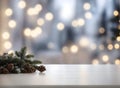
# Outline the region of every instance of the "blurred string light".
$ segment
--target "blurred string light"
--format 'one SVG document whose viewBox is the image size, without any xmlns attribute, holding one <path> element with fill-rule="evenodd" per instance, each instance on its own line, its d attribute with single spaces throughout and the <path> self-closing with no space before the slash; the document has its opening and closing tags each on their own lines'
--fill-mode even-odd
<svg viewBox="0 0 120 88">
<path fill-rule="evenodd" d="M 68 53 L 69 52 L 69 48 L 66 46 L 65 45 L 62 49 L 63 54 L 64 53 Z"/>
<path fill-rule="evenodd" d="M 24 31 L 24 35 L 27 37 L 29 37 L 31 34 L 31 29 L 30 28 L 26 28 Z"/>
<path fill-rule="evenodd" d="M 4 44 L 4 48 L 6 49 L 10 49 L 12 46 L 11 42 L 10 41 L 6 41 Z"/>
<path fill-rule="evenodd" d="M 73 20 L 71 24 L 73 27 L 84 26 L 85 22 L 86 21 L 82 18 L 80 18 L 76 20 Z"/>
<path fill-rule="evenodd" d="M 24 34 L 26 37 L 30 37 L 35 38 L 42 34 L 42 29 L 39 27 L 34 28 L 36 29 L 31 30 L 30 28 L 27 28 L 24 30 Z"/>
<path fill-rule="evenodd" d="M 37 24 L 40 26 L 44 25 L 45 22 L 43 18 L 39 18 L 37 21 Z"/>
<path fill-rule="evenodd" d="M 115 45 L 114 43 L 114 48 L 117 49 L 119 49 L 119 44 L 117 42 Z"/>
<path fill-rule="evenodd" d="M 54 17 L 52 13 L 50 12 L 49 12 L 45 14 L 45 18 L 48 22 L 49 21 L 53 20 Z"/>
<path fill-rule="evenodd" d="M 42 29 L 40 27 L 36 27 L 35 29 L 31 31 L 31 37 L 34 38 L 35 38 L 42 34 Z"/>
<path fill-rule="evenodd" d="M 119 14 L 119 13 L 116 9 L 113 13 L 114 16 L 118 16 Z"/>
<path fill-rule="evenodd" d="M 15 28 L 16 26 L 16 21 L 15 20 L 11 20 L 8 22 L 8 26 L 11 28 Z"/>
<path fill-rule="evenodd" d="M 79 26 L 78 25 L 78 21 L 77 20 L 73 20 L 72 22 L 72 26 L 75 27 Z"/>
<path fill-rule="evenodd" d="M 3 34 L 2 32 L 2 38 L 6 40 L 9 39 L 10 35 L 8 32 L 4 32 Z"/>
<path fill-rule="evenodd" d="M 103 55 L 102 58 L 103 62 L 108 62 L 109 60 L 109 56 L 107 55 Z"/>
<path fill-rule="evenodd" d="M 83 7 L 85 10 L 89 10 L 91 7 L 90 3 L 84 3 Z"/>
<path fill-rule="evenodd" d="M 43 8 L 41 4 L 36 4 L 35 9 L 37 12 L 40 12 L 42 9 Z"/>
<path fill-rule="evenodd" d="M 109 49 L 107 50 L 112 50 L 113 49 L 113 45 L 112 44 L 108 44 L 107 48 Z"/>
<path fill-rule="evenodd" d="M 18 3 L 18 7 L 22 9 L 24 9 L 26 6 L 26 2 L 22 0 L 20 0 Z"/>
<path fill-rule="evenodd" d="M 81 39 L 79 41 L 79 45 L 82 47 L 88 47 L 89 45 L 89 39 L 86 37 L 81 37 Z"/>
<path fill-rule="evenodd" d="M 120 36 L 118 36 L 117 39 L 118 42 L 120 42 Z"/>
<path fill-rule="evenodd" d="M 41 4 L 37 4 L 34 8 L 30 8 L 27 10 L 27 14 L 30 16 L 37 15 L 41 12 L 42 8 L 42 5 Z"/>
<path fill-rule="evenodd" d="M 14 50 L 10 50 L 9 49 L 8 54 L 12 54 L 13 53 L 14 55 Z"/>
<path fill-rule="evenodd" d="M 100 64 L 99 63 L 98 59 L 93 59 L 92 62 L 93 66 L 94 65 Z"/>
<path fill-rule="evenodd" d="M 7 16 L 11 16 L 13 13 L 12 9 L 11 8 L 7 8 L 5 11 L 5 15 Z"/>
<path fill-rule="evenodd" d="M 115 62 L 116 65 L 120 65 L 120 60 L 118 59 L 116 59 Z"/>
<path fill-rule="evenodd" d="M 71 53 L 77 53 L 78 51 L 78 46 L 76 45 L 72 45 L 70 48 Z"/>
<path fill-rule="evenodd" d="M 80 18 L 78 20 L 78 24 L 79 26 L 83 26 L 85 23 L 84 19 Z"/>
<path fill-rule="evenodd" d="M 57 29 L 60 31 L 64 30 L 64 24 L 61 22 L 57 24 Z"/>
<path fill-rule="evenodd" d="M 87 19 L 91 19 L 92 17 L 92 13 L 90 12 L 86 12 L 85 15 L 86 20 Z"/>
<path fill-rule="evenodd" d="M 99 30 L 99 33 L 103 34 L 105 31 L 105 30 L 102 26 Z"/>
</svg>

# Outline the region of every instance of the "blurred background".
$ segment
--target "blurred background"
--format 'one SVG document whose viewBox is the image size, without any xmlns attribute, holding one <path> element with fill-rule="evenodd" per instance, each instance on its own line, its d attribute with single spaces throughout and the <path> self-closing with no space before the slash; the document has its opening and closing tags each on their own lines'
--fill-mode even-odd
<svg viewBox="0 0 120 88">
<path fill-rule="evenodd" d="M 1 55 L 4 51 L 10 53 L 14 51 L 12 50 L 20 50 L 22 46 L 27 46 L 28 48 L 28 53 L 32 53 L 35 55 L 35 59 L 40 59 L 43 63 L 48 64 L 120 64 L 120 0 L 0 0 L 0 53 Z"/>
</svg>

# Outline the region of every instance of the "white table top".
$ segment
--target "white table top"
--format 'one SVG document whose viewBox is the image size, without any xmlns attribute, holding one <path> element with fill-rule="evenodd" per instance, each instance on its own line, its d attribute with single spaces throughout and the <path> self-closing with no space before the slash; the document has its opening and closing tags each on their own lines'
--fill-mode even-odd
<svg viewBox="0 0 120 88">
<path fill-rule="evenodd" d="M 47 69 L 47 71 L 41 74 L 37 72 L 36 73 L 24 74 L 10 74 L 0 75 L 0 88 L 4 88 L 3 87 L 7 88 L 20 87 L 18 88 L 25 86 L 25 88 L 28 87 L 30 88 L 32 85 L 32 88 L 36 88 L 38 85 L 38 88 L 41 86 L 75 86 L 73 85 L 80 86 L 98 86 L 96 85 L 103 86 L 112 86 L 110 85 L 119 86 L 120 84 L 120 64 L 119 66 L 115 65 L 45 65 Z M 46 88 L 48 87 L 43 87 Z"/>
</svg>

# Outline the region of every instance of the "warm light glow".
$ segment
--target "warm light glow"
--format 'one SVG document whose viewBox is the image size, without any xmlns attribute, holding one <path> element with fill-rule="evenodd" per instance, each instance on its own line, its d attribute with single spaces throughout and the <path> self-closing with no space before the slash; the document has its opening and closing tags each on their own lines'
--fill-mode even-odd
<svg viewBox="0 0 120 88">
<path fill-rule="evenodd" d="M 97 47 L 95 43 L 94 43 L 90 44 L 91 51 L 92 50 L 96 50 Z"/>
<path fill-rule="evenodd" d="M 72 26 L 75 27 L 79 26 L 78 25 L 78 21 L 77 20 L 73 20 L 72 22 Z"/>
<path fill-rule="evenodd" d="M 2 38 L 6 40 L 9 39 L 10 35 L 8 32 L 4 32 L 2 35 Z"/>
<path fill-rule="evenodd" d="M 73 53 L 77 53 L 78 51 L 78 46 L 74 45 L 73 44 L 70 48 L 70 51 Z"/>
<path fill-rule="evenodd" d="M 14 50 L 10 50 L 9 49 L 8 54 L 14 54 Z"/>
<path fill-rule="evenodd" d="M 83 7 L 85 10 L 89 10 L 91 7 L 90 3 L 84 3 Z"/>
<path fill-rule="evenodd" d="M 37 21 L 37 24 L 41 26 L 45 24 L 43 23 L 45 23 L 43 18 L 39 18 Z"/>
<path fill-rule="evenodd" d="M 57 24 L 57 29 L 60 31 L 64 30 L 64 24 L 60 22 L 60 23 Z"/>
<path fill-rule="evenodd" d="M 104 45 L 99 45 L 99 49 L 102 50 L 104 50 Z"/>
<path fill-rule="evenodd" d="M 27 11 L 27 13 L 29 16 L 38 15 L 39 13 L 38 9 L 34 8 L 29 8 Z"/>
<path fill-rule="evenodd" d="M 63 54 L 64 53 L 68 53 L 69 51 L 68 47 L 66 46 L 65 45 L 62 49 Z"/>
<path fill-rule="evenodd" d="M 115 49 L 119 49 L 119 44 L 116 43 L 114 46 Z"/>
<path fill-rule="evenodd" d="M 36 11 L 40 12 L 42 9 L 42 5 L 41 4 L 37 4 L 35 7 Z"/>
<path fill-rule="evenodd" d="M 118 59 L 116 59 L 115 62 L 116 65 L 120 65 L 120 60 Z"/>
<path fill-rule="evenodd" d="M 16 26 L 16 21 L 15 20 L 11 20 L 8 22 L 8 26 L 11 28 L 15 28 Z"/>
<path fill-rule="evenodd" d="M 6 16 L 10 16 L 14 13 L 13 12 L 11 8 L 7 8 L 5 11 Z"/>
<path fill-rule="evenodd" d="M 30 28 L 26 28 L 24 31 L 24 35 L 28 37 L 31 35 L 31 29 Z"/>
<path fill-rule="evenodd" d="M 103 34 L 105 31 L 105 29 L 101 27 L 99 30 L 99 33 Z"/>
<path fill-rule="evenodd" d="M 95 65 L 99 64 L 99 61 L 96 59 L 95 58 L 92 62 L 93 65 Z"/>
<path fill-rule="evenodd" d="M 26 2 L 22 0 L 18 2 L 18 7 L 22 9 L 26 7 Z"/>
<path fill-rule="evenodd" d="M 86 20 L 87 19 L 91 19 L 92 17 L 92 13 L 90 12 L 86 12 L 85 15 Z"/>
<path fill-rule="evenodd" d="M 108 62 L 109 58 L 108 55 L 103 55 L 102 59 L 104 62 Z"/>
<path fill-rule="evenodd" d="M 12 46 L 11 42 L 10 41 L 6 41 L 4 44 L 4 48 L 6 49 L 10 49 Z"/>
<path fill-rule="evenodd" d="M 53 14 L 51 12 L 47 12 L 49 13 L 46 13 L 45 18 L 46 20 L 51 21 L 53 18 Z"/>
<path fill-rule="evenodd" d="M 110 44 L 107 46 L 108 50 L 112 50 L 113 49 L 113 45 L 111 44 Z"/>
<path fill-rule="evenodd" d="M 117 39 L 118 43 L 120 40 L 120 36 L 118 36 Z"/>
<path fill-rule="evenodd" d="M 85 23 L 84 19 L 80 18 L 79 20 L 78 18 L 78 24 L 79 26 L 83 26 Z"/>
<path fill-rule="evenodd" d="M 36 27 L 35 29 L 31 31 L 31 37 L 35 38 L 42 34 L 42 29 L 40 27 Z"/>
<path fill-rule="evenodd" d="M 88 47 L 89 43 L 89 41 L 87 37 L 82 37 L 79 42 L 80 46 L 83 47 Z"/>
<path fill-rule="evenodd" d="M 113 12 L 114 16 L 118 16 L 119 14 L 120 13 L 116 10 Z"/>
</svg>

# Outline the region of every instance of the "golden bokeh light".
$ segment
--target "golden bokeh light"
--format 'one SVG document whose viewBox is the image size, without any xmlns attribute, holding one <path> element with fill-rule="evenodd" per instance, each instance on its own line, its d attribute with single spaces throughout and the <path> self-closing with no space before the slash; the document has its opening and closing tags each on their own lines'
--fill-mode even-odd
<svg viewBox="0 0 120 88">
<path fill-rule="evenodd" d="M 109 49 L 107 50 L 112 50 L 113 49 L 113 45 L 112 44 L 108 44 L 107 48 Z"/>
<path fill-rule="evenodd" d="M 53 14 L 50 12 L 49 12 L 45 14 L 45 18 L 48 22 L 49 21 L 53 20 Z"/>
<path fill-rule="evenodd" d="M 83 7 L 85 10 L 89 10 L 91 7 L 90 3 L 84 3 Z"/>
<path fill-rule="evenodd" d="M 116 9 L 113 13 L 114 16 L 118 16 L 119 14 L 119 13 Z"/>
<path fill-rule="evenodd" d="M 42 34 L 42 29 L 40 27 L 36 27 L 35 29 L 31 31 L 31 37 L 34 38 L 35 38 Z"/>
<path fill-rule="evenodd" d="M 114 43 L 114 48 L 117 49 L 119 49 L 119 44 L 117 42 L 115 45 Z"/>
<path fill-rule="evenodd" d="M 78 24 L 79 26 L 83 26 L 85 23 L 84 19 L 80 18 L 79 20 L 78 18 Z"/>
<path fill-rule="evenodd" d="M 99 64 L 99 61 L 96 59 L 95 58 L 92 62 L 93 65 L 95 65 Z"/>
<path fill-rule="evenodd" d="M 102 59 L 104 62 L 108 62 L 109 60 L 109 56 L 108 55 L 104 55 L 103 54 Z"/>
<path fill-rule="evenodd" d="M 30 28 L 26 28 L 24 31 L 24 35 L 28 37 L 31 35 L 31 29 Z"/>
<path fill-rule="evenodd" d="M 118 43 L 120 40 L 120 36 L 118 36 L 117 39 Z"/>
<path fill-rule="evenodd" d="M 35 10 L 39 12 L 42 10 L 42 5 L 41 4 L 37 4 L 35 7 Z"/>
<path fill-rule="evenodd" d="M 39 18 L 37 21 L 37 24 L 41 26 L 44 25 L 45 22 L 43 18 Z"/>
<path fill-rule="evenodd" d="M 18 3 L 18 7 L 22 9 L 24 9 L 26 6 L 26 2 L 22 0 L 20 0 Z"/>
<path fill-rule="evenodd" d="M 86 20 L 87 19 L 91 19 L 92 17 L 92 13 L 90 12 L 86 12 L 85 15 Z"/>
<path fill-rule="evenodd" d="M 11 28 L 15 28 L 16 26 L 16 21 L 15 20 L 11 20 L 8 22 L 8 26 Z"/>
<path fill-rule="evenodd" d="M 57 29 L 60 31 L 64 30 L 64 24 L 60 22 L 60 23 L 57 24 Z"/>
<path fill-rule="evenodd" d="M 2 35 L 2 38 L 6 40 L 10 38 L 10 34 L 8 32 L 4 32 Z"/>
<path fill-rule="evenodd" d="M 120 65 L 120 60 L 118 59 L 116 59 L 115 62 L 116 65 Z"/>
<path fill-rule="evenodd" d="M 77 53 L 78 51 L 78 46 L 76 45 L 72 45 L 70 48 L 71 53 Z"/>
<path fill-rule="evenodd" d="M 6 41 L 4 44 L 4 48 L 6 49 L 10 49 L 12 47 L 12 43 L 10 41 Z"/>
<path fill-rule="evenodd" d="M 78 25 L 78 21 L 77 20 L 73 20 L 72 22 L 72 26 L 75 27 L 79 26 Z"/>
<path fill-rule="evenodd" d="M 13 13 L 12 9 L 11 8 L 7 8 L 5 11 L 5 15 L 7 16 L 11 16 Z"/>
<path fill-rule="evenodd" d="M 82 37 L 79 41 L 79 45 L 82 47 L 88 47 L 89 45 L 89 39 L 86 37 Z"/>
</svg>

